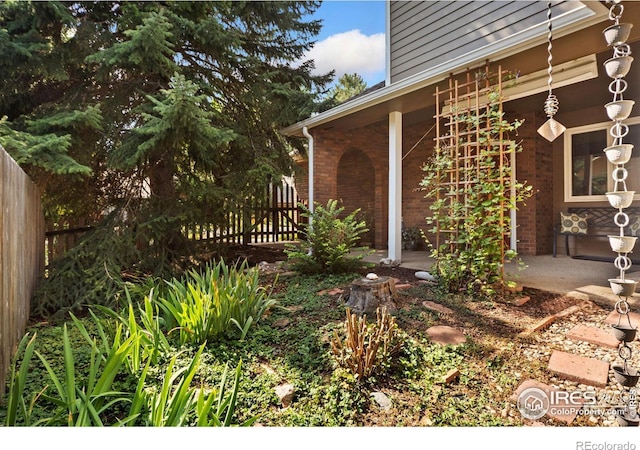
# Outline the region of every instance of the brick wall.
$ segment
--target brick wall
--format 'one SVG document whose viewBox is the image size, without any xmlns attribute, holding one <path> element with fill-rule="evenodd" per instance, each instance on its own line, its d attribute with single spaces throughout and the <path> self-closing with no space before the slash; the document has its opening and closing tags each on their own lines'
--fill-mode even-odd
<svg viewBox="0 0 640 450">
<path fill-rule="evenodd" d="M 402 211 L 404 227 L 418 227 L 427 233 L 427 237 L 431 242 L 435 242 L 435 236 L 427 231 L 433 226 L 426 225 L 426 217 L 432 215 L 429 207 L 431 200 L 425 199 L 425 191 L 421 190 L 420 183 L 425 175 L 422 168 L 433 153 L 435 132 L 432 128 L 433 121 L 429 121 L 405 127 L 403 134 L 403 207 Z"/>
<path fill-rule="evenodd" d="M 384 248 L 387 242 L 388 166 L 388 126 L 384 121 L 355 130 L 342 131 L 333 129 L 329 130 L 311 130 L 314 137 L 314 170 L 315 174 L 314 195 L 316 203 L 325 204 L 331 199 L 339 199 L 345 207 L 345 212 L 349 213 L 358 208 L 362 209 L 371 231 L 370 235 L 365 238 L 377 248 Z"/>
<path fill-rule="evenodd" d="M 524 124 L 519 128 L 517 138 L 521 139 L 522 151 L 516 155 L 516 175 L 518 180 L 533 186 L 533 196 L 528 199 L 525 204 L 521 204 L 517 213 L 517 223 L 518 253 L 522 255 L 534 255 L 551 253 L 552 249 L 553 207 L 553 160 L 552 145 L 538 134 L 537 130 L 548 118 L 541 112 L 517 113 L 517 119 L 524 119 Z"/>
<path fill-rule="evenodd" d="M 373 232 L 367 237 L 375 248 L 387 248 L 388 180 L 388 124 L 382 121 L 369 126 L 352 130 L 311 130 L 314 137 L 315 201 L 324 205 L 330 199 L 342 200 L 347 213 L 361 207 Z M 517 119 L 526 119 L 516 136 L 522 143 L 523 151 L 517 155 L 516 172 L 519 180 L 533 185 L 535 194 L 517 212 L 518 252 L 522 255 L 549 254 L 552 248 L 553 204 L 552 205 L 553 167 L 551 144 L 537 134 L 537 128 L 547 119 L 541 112 L 517 113 Z M 429 240 L 434 239 L 425 218 L 430 215 L 430 200 L 424 198 L 425 192 L 419 188 L 424 174 L 421 168 L 433 151 L 433 131 L 420 141 L 431 127 L 431 121 L 405 126 L 403 133 L 403 222 L 405 227 L 420 227 L 426 232 Z M 296 184 L 301 198 L 306 200 L 308 193 L 306 175 L 306 162 L 302 162 L 301 173 Z"/>
<path fill-rule="evenodd" d="M 337 198 L 345 209 L 345 215 L 359 209 L 359 216 L 365 220 L 369 231 L 362 235 L 361 243 L 370 246 L 374 245 L 375 235 L 375 196 L 371 194 L 375 192 L 375 170 L 372 161 L 366 153 L 359 149 L 348 149 L 343 154 L 338 164 L 337 173 Z"/>
<path fill-rule="evenodd" d="M 324 204 L 330 199 L 341 199 L 348 212 L 360 207 L 365 213 L 373 232 L 369 238 L 375 248 L 386 248 L 388 235 L 388 124 L 383 121 L 369 126 L 349 131 L 329 130 L 319 130 L 314 133 L 315 175 L 315 201 Z M 423 176 L 422 167 L 433 148 L 433 131 L 417 145 L 416 144 L 430 128 L 430 124 L 423 123 L 406 127 L 403 133 L 403 155 L 407 155 L 403 161 L 403 218 L 405 226 L 416 226 L 426 230 L 426 217 L 429 213 L 429 204 L 419 186 Z M 299 191 L 299 195 L 306 198 L 306 185 Z"/>
</svg>

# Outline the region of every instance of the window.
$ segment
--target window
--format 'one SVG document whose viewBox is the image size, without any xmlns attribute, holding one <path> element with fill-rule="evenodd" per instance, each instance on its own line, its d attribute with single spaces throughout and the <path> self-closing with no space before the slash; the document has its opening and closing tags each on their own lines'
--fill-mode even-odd
<svg viewBox="0 0 640 450">
<path fill-rule="evenodd" d="M 564 151 L 565 169 L 564 182 L 566 202 L 607 201 L 605 193 L 614 190 L 614 185 L 611 173 L 616 166 L 609 163 L 603 150 L 607 147 L 613 145 L 613 137 L 608 133 L 614 122 L 605 122 L 597 124 L 574 128 L 566 130 L 564 138 Z M 626 181 L 626 188 L 630 191 L 636 191 L 635 199 L 640 200 L 640 117 L 630 119 L 622 122 L 629 126 L 629 134 L 623 138 L 623 143 L 634 144 L 631 160 L 623 166 L 629 172 Z M 619 191 L 623 187 L 618 185 Z"/>
</svg>

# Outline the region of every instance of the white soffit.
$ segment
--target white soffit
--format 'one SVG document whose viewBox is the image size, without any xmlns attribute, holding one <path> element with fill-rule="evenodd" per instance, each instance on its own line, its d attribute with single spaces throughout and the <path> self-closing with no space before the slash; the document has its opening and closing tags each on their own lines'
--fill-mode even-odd
<svg viewBox="0 0 640 450">
<path fill-rule="evenodd" d="M 553 82 L 552 87 L 555 89 L 596 78 L 598 77 L 598 68 L 596 54 L 591 54 L 553 67 Z M 511 86 L 509 81 L 503 81 L 503 85 L 502 98 L 503 102 L 511 101 L 548 91 L 548 71 L 545 69 L 518 77 Z M 479 98 L 479 105 L 484 105 L 488 103 L 486 95 Z M 448 112 L 449 106 L 444 106 L 443 112 Z"/>
<path fill-rule="evenodd" d="M 281 130 L 284 135 L 300 135 L 303 127 L 312 128 L 371 107 L 434 84 L 446 78 L 449 74 L 458 72 L 472 66 L 484 63 L 487 59 L 498 60 L 511 56 L 546 42 L 549 25 L 545 21 L 506 38 L 492 43 L 484 47 L 411 76 L 380 89 L 337 106 L 329 110 L 311 117 Z M 552 17 L 554 39 L 580 30 L 600 22 L 608 16 L 608 9 L 596 1 L 575 1 L 576 8 L 556 17 Z M 573 81 L 577 75 L 564 81 L 559 76 L 556 83 L 556 74 L 562 69 L 554 67 L 554 86 L 558 87 L 584 80 Z M 592 55 L 565 64 L 567 71 L 580 61 L 596 57 Z M 515 93 L 506 100 L 512 100 L 536 93 L 532 91 L 520 94 Z M 590 79 L 597 75 L 597 67 L 594 75 L 584 79 Z M 537 72 L 530 77 L 538 76 L 542 72 Z M 576 67 L 576 71 L 582 70 Z"/>
<path fill-rule="evenodd" d="M 578 59 L 554 66 L 552 88 L 559 88 L 598 77 L 598 67 L 595 53 Z M 548 79 L 549 75 L 547 70 L 541 70 L 517 78 L 514 86 L 503 89 L 503 101 L 509 101 L 533 95 L 542 92 L 548 91 Z"/>
</svg>

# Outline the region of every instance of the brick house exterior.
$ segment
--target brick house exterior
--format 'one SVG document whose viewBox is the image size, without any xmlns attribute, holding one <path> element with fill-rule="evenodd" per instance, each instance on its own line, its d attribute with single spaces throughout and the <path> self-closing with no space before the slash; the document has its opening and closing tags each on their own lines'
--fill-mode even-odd
<svg viewBox="0 0 640 450">
<path fill-rule="evenodd" d="M 388 51 L 389 68 L 385 86 L 286 129 L 283 133 L 293 136 L 311 135 L 313 140 L 313 201 L 324 205 L 329 199 L 340 199 L 347 210 L 361 209 L 371 231 L 366 239 L 374 248 L 391 250 L 389 254 L 402 255 L 397 247 L 399 226 L 429 228 L 425 219 L 429 214 L 429 201 L 419 187 L 423 176 L 422 166 L 434 150 L 434 90 L 450 76 L 481 66 L 480 60 L 464 55 L 457 66 L 454 59 L 440 72 L 428 67 L 410 74 L 403 74 L 406 61 L 394 69 L 394 53 L 403 48 L 393 43 L 394 27 L 404 27 L 400 14 L 407 5 L 442 2 L 388 2 L 387 33 L 391 35 L 391 47 Z M 523 150 L 516 158 L 516 178 L 534 186 L 534 195 L 516 211 L 517 252 L 522 255 L 551 254 L 553 245 L 553 229 L 561 212 L 572 206 L 605 206 L 602 196 L 578 200 L 567 198 L 567 150 L 567 140 L 561 137 L 550 143 L 536 132 L 547 119 L 542 107 L 547 94 L 546 76 L 547 54 L 545 15 L 540 9 L 538 33 L 526 40 L 497 47 L 483 58 L 482 63 L 519 73 L 523 81 L 519 93 L 505 97 L 504 109 L 508 120 L 525 119 L 516 136 Z M 602 62 L 612 55 L 602 36 L 602 30 L 610 24 L 607 8 L 598 2 L 591 2 L 586 9 L 581 2 L 570 2 L 563 14 L 565 26 L 554 39 L 554 60 L 557 82 L 554 92 L 560 100 L 560 111 L 555 117 L 567 127 L 581 127 L 606 121 L 603 104 L 612 99 L 607 87 L 610 81 L 602 69 Z M 638 23 L 629 39 L 632 50 L 640 51 L 640 5 L 631 3 L 625 7 L 624 21 Z M 304 162 L 296 183 L 300 197 L 308 200 L 308 161 Z M 397 206 L 393 178 L 401 175 L 401 202 Z M 636 99 L 640 90 L 630 81 L 631 88 L 624 98 Z M 640 81 L 640 71 L 634 67 L 626 79 Z M 517 2 L 520 7 L 539 7 L 542 2 Z M 390 117 L 397 112 L 402 119 L 399 128 Z M 431 15 L 415 16 L 429 26 Z M 401 141 L 394 141 L 393 132 L 401 133 Z M 401 142 L 400 148 L 394 148 L 394 142 Z M 455 2 L 461 5 L 477 2 Z M 571 22 L 572 13 L 578 17 Z"/>
</svg>

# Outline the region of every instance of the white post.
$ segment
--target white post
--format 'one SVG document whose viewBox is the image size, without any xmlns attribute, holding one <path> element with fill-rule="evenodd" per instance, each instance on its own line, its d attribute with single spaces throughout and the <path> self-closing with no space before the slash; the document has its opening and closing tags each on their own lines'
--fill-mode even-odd
<svg viewBox="0 0 640 450">
<path fill-rule="evenodd" d="M 308 230 L 310 230 L 312 225 L 313 220 L 312 215 L 314 211 L 314 141 L 313 137 L 309 132 L 307 127 L 305 126 L 302 131 L 304 136 L 308 138 L 308 205 L 309 211 L 311 214 L 308 219 Z M 309 256 L 313 253 L 310 247 L 308 251 Z"/>
<path fill-rule="evenodd" d="M 389 113 L 389 174 L 388 215 L 388 258 L 392 261 L 397 262 L 401 262 L 401 247 L 402 195 L 402 113 L 397 111 Z"/>
<path fill-rule="evenodd" d="M 307 127 L 305 126 L 302 131 L 304 136 L 308 138 L 308 193 L 309 211 L 312 212 L 314 211 L 314 141 L 313 137 L 309 132 Z M 311 221 L 311 218 L 308 219 Z"/>
</svg>

